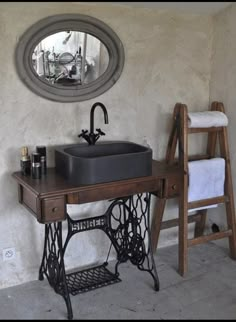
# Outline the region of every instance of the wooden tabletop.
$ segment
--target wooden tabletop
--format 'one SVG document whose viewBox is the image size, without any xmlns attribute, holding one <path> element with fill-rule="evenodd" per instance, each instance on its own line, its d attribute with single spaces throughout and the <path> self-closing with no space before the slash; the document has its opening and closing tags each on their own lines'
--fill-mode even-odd
<svg viewBox="0 0 236 322">
<path fill-rule="evenodd" d="M 37 219 L 41 223 L 48 223 L 65 220 L 66 218 L 66 204 L 80 204 L 125 197 L 142 193 L 150 192 L 160 198 L 170 198 L 175 197 L 178 193 L 178 185 L 180 177 L 180 172 L 178 166 L 169 166 L 164 162 L 157 161 L 153 160 L 152 169 L 152 175 L 148 176 L 131 179 L 97 184 L 85 185 L 75 185 L 71 184 L 65 179 L 57 173 L 55 168 L 48 168 L 47 174 L 40 179 L 34 179 L 30 176 L 23 176 L 20 171 L 12 173 L 18 184 L 18 190 L 19 202 L 27 208 Z"/>
<path fill-rule="evenodd" d="M 132 179 L 97 184 L 91 185 L 82 185 L 76 186 L 71 184 L 67 181 L 60 175 L 56 172 L 55 168 L 47 168 L 47 174 L 40 179 L 34 179 L 30 176 L 26 176 L 22 175 L 20 171 L 13 173 L 13 176 L 17 181 L 20 184 L 31 191 L 36 195 L 42 198 L 45 197 L 50 197 L 56 195 L 61 195 L 77 193 L 82 193 L 91 192 L 92 190 L 96 191 L 118 189 L 122 189 L 126 186 L 143 186 L 147 186 L 149 192 L 154 191 L 158 189 L 158 182 L 163 179 L 179 175 L 179 168 L 176 166 L 169 166 L 164 162 L 153 160 L 152 171 L 152 175 L 150 176 L 140 177 Z"/>
</svg>

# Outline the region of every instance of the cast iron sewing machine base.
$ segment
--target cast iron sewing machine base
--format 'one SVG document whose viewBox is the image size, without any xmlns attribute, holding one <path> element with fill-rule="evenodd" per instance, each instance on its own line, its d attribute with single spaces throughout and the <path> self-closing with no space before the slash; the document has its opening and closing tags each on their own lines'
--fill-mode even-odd
<svg viewBox="0 0 236 322">
<path fill-rule="evenodd" d="M 144 193 L 122 198 L 114 199 L 104 215 L 94 217 L 85 219 L 73 220 L 67 213 L 68 230 L 64 245 L 62 241 L 62 222 L 49 223 L 45 225 L 45 238 L 42 262 L 39 271 L 39 280 L 43 280 L 45 274 L 52 288 L 64 298 L 67 307 L 68 319 L 73 319 L 73 313 L 70 298 L 70 294 L 74 295 L 119 282 L 121 281 L 119 277 L 118 269 L 118 265 L 128 260 L 139 269 L 150 273 L 154 281 L 154 290 L 159 291 L 159 281 L 153 256 L 150 238 L 150 209 L 151 193 Z M 104 231 L 111 241 L 111 245 L 115 248 L 117 255 L 117 262 L 115 266 L 114 274 L 107 269 L 108 263 L 106 260 L 102 265 L 69 274 L 65 272 L 64 257 L 67 246 L 72 236 L 80 232 L 92 230 L 94 229 L 100 229 Z"/>
</svg>

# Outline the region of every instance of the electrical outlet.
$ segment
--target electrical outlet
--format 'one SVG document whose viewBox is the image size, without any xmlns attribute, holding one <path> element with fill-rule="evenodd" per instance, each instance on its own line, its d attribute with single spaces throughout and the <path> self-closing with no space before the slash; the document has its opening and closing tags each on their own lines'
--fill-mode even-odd
<svg viewBox="0 0 236 322">
<path fill-rule="evenodd" d="M 2 253 L 3 259 L 3 261 L 6 261 L 11 260 L 15 258 L 15 248 L 5 248 L 7 249 L 3 249 Z"/>
</svg>

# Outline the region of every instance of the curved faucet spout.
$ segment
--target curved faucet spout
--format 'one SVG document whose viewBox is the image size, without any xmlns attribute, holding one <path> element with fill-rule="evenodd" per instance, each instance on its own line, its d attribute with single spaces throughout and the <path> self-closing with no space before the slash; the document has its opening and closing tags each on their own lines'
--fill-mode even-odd
<svg viewBox="0 0 236 322">
<path fill-rule="evenodd" d="M 97 102 L 95 103 L 94 103 L 91 109 L 90 114 L 90 133 L 94 134 L 94 112 L 96 107 L 99 106 L 102 108 L 104 115 L 104 123 L 107 124 L 108 124 L 108 114 L 105 106 L 101 102 Z"/>
<path fill-rule="evenodd" d="M 94 112 L 96 107 L 99 106 L 100 106 L 103 111 L 104 115 L 104 120 L 105 124 L 108 124 L 108 114 L 105 106 L 101 102 L 97 102 L 93 104 L 93 105 L 90 112 L 90 132 L 91 133 L 87 134 L 88 131 L 82 130 L 81 134 L 78 135 L 78 137 L 82 137 L 83 138 L 87 141 L 89 145 L 94 145 L 100 137 L 101 136 L 105 135 L 105 134 L 100 128 L 95 130 L 98 132 L 95 135 L 94 130 Z"/>
</svg>

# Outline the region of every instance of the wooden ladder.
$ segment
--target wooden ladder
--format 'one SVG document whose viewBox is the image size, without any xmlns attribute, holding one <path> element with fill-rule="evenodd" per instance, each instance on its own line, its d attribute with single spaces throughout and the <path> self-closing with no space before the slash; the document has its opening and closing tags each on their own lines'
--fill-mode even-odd
<svg viewBox="0 0 236 322">
<path fill-rule="evenodd" d="M 179 261 L 179 273 L 183 276 L 187 273 L 188 265 L 188 247 L 204 243 L 210 241 L 227 237 L 229 238 L 230 257 L 236 260 L 236 241 L 235 212 L 232 179 L 231 172 L 230 159 L 228 141 L 227 127 L 192 128 L 188 128 L 188 110 L 186 104 L 177 103 L 174 109 L 172 130 L 169 138 L 166 155 L 166 162 L 169 164 L 179 163 L 181 173 L 180 192 L 178 197 L 179 201 L 179 218 L 162 222 L 166 202 L 166 198 L 161 198 L 157 199 L 157 204 L 153 215 L 151 229 L 152 249 L 156 251 L 160 230 L 172 227 L 179 225 L 178 234 L 179 247 L 178 251 Z M 219 139 L 220 157 L 225 158 L 225 176 L 224 195 L 219 197 L 200 200 L 192 202 L 188 202 L 188 161 L 208 159 L 214 158 L 216 152 L 217 136 Z M 199 210 L 193 215 L 188 215 L 188 210 L 211 205 L 219 204 L 225 203 L 228 229 L 224 231 L 220 231 L 207 235 L 203 235 L 207 213 L 207 209 Z M 195 133 L 202 133 L 204 132 L 208 133 L 207 150 L 205 155 L 197 155 L 190 157 L 188 154 L 188 134 Z M 213 102 L 211 105 L 211 111 L 220 111 L 225 113 L 224 105 L 220 102 Z M 188 237 L 188 223 L 196 221 L 194 236 L 191 240 Z M 178 143 L 178 158 L 175 159 L 177 145 Z"/>
</svg>

